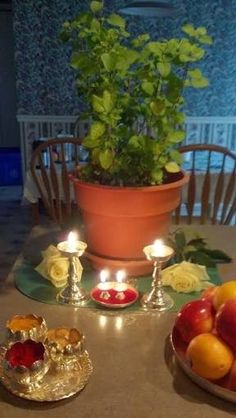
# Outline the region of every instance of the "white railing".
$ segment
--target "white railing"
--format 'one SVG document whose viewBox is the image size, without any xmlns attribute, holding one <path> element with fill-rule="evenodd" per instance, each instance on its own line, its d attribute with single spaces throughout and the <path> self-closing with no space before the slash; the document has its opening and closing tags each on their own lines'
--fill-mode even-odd
<svg viewBox="0 0 236 418">
<path fill-rule="evenodd" d="M 34 141 L 39 139 L 42 137 L 56 137 L 59 133 L 74 134 L 82 139 L 85 135 L 89 126 L 88 121 L 78 121 L 78 116 L 57 116 L 21 115 L 17 115 L 17 121 L 19 122 L 21 143 L 22 165 L 23 178 L 26 172 L 32 151 L 32 145 Z M 212 143 L 224 146 L 236 152 L 236 116 L 234 117 L 191 117 L 187 118 L 186 127 L 186 137 L 185 144 L 200 143 Z"/>
</svg>

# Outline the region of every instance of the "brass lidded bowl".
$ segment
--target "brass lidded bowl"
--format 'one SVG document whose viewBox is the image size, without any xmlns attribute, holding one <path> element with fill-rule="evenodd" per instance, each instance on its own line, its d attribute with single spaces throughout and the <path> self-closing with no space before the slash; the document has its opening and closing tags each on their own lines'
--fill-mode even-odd
<svg viewBox="0 0 236 418">
<path fill-rule="evenodd" d="M 28 314 L 26 315 L 15 315 L 7 321 L 6 326 L 6 333 L 7 343 L 13 343 L 18 341 L 22 342 L 31 339 L 35 341 L 44 341 L 47 329 L 46 320 L 45 322 L 44 318 L 33 314 Z"/>
<path fill-rule="evenodd" d="M 56 368 L 61 369 L 69 369 L 73 367 L 74 363 L 78 361 L 80 357 L 85 351 L 85 339 L 84 335 L 79 332 L 76 328 L 70 328 L 63 327 L 59 328 L 54 328 L 47 331 L 45 342 L 48 348 L 51 359 L 56 364 Z"/>
<path fill-rule="evenodd" d="M 29 339 L 23 342 L 17 342 L 12 344 L 7 350 L 3 362 L 3 368 L 4 374 L 24 392 L 30 392 L 35 390 L 40 384 L 43 378 L 48 371 L 50 366 L 50 360 L 47 349 L 43 343 L 34 341 Z"/>
</svg>

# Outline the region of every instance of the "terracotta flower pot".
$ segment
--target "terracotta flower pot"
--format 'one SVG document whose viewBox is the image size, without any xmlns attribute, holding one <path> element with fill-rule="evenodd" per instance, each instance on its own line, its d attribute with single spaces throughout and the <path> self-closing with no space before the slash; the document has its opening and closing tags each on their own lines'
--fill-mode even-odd
<svg viewBox="0 0 236 418">
<path fill-rule="evenodd" d="M 105 186 L 82 182 L 78 179 L 72 178 L 74 184 L 76 200 L 82 212 L 83 219 L 85 226 L 85 239 L 88 245 L 87 256 L 95 269 L 109 268 L 113 270 L 124 268 L 129 275 L 142 275 L 151 271 L 152 267 L 149 262 L 145 259 L 143 252 L 143 247 L 151 243 L 158 238 L 163 238 L 167 235 L 170 226 L 172 213 L 179 204 L 181 195 L 181 188 L 188 181 L 188 177 L 185 173 L 183 178 L 175 182 L 158 186 L 136 187 L 117 187 Z"/>
</svg>

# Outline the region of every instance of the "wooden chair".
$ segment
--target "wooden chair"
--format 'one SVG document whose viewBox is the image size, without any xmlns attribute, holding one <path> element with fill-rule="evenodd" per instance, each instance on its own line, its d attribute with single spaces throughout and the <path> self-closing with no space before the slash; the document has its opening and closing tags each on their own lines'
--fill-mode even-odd
<svg viewBox="0 0 236 418">
<path fill-rule="evenodd" d="M 81 147 L 81 140 L 78 138 L 67 138 L 63 139 L 55 138 L 56 139 L 51 139 L 39 145 L 32 155 L 30 163 L 30 168 L 32 177 L 36 185 L 45 210 L 46 212 L 52 220 L 61 225 L 67 223 L 74 213 L 78 211 L 76 204 L 74 202 L 73 190 L 69 177 L 69 172 L 72 172 L 79 168 L 79 151 Z M 38 224 L 40 219 L 39 214 L 37 203 L 34 207 L 33 212 L 34 224 Z M 68 153 L 68 146 L 70 152 L 73 157 L 69 164 L 67 161 Z"/>
<path fill-rule="evenodd" d="M 236 155 L 226 148 L 216 145 L 196 144 L 194 145 L 188 145 L 180 147 L 179 150 L 187 160 L 187 165 L 186 169 L 190 174 L 190 179 L 182 195 L 182 202 L 175 212 L 175 223 L 182 223 L 186 221 L 190 224 L 197 221 L 202 224 L 207 223 L 229 225 L 236 213 Z M 200 206 L 200 213 L 196 213 L 196 205 Z M 186 213 L 185 218 L 181 212 L 185 207 Z M 185 193 L 185 199 L 183 198 Z"/>
</svg>

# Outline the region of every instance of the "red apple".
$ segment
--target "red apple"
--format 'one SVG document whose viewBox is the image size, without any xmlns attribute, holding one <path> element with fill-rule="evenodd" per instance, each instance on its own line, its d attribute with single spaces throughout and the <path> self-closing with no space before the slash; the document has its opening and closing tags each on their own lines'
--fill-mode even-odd
<svg viewBox="0 0 236 418">
<path fill-rule="evenodd" d="M 236 299 L 230 299 L 227 301 L 222 305 L 217 313 L 215 322 L 215 326 L 217 334 L 235 351 L 236 351 Z"/>
<path fill-rule="evenodd" d="M 202 300 L 207 300 L 212 303 L 213 303 L 213 297 L 218 286 L 211 286 L 207 288 L 202 292 L 201 297 Z"/>
<path fill-rule="evenodd" d="M 175 324 L 176 328 L 179 332 L 184 342 L 189 342 L 196 336 L 202 333 L 206 333 L 211 332 L 214 322 L 214 316 L 212 306 L 210 302 L 206 300 L 195 300 L 184 305 L 179 312 L 176 319 Z"/>
</svg>

